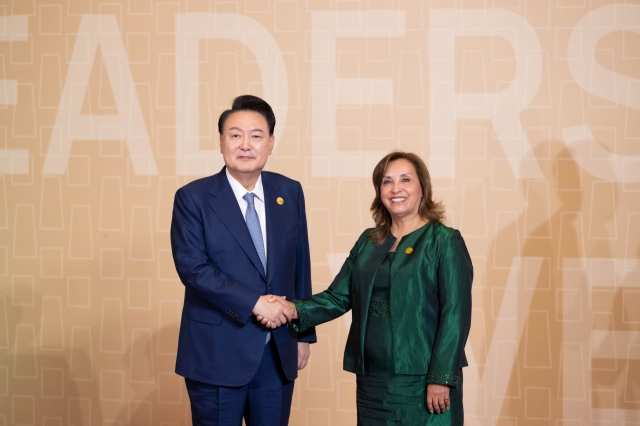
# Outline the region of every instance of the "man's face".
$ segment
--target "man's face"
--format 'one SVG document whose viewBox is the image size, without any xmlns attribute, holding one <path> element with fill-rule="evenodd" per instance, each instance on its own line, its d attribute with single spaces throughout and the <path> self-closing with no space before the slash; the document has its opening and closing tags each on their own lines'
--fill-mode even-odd
<svg viewBox="0 0 640 426">
<path fill-rule="evenodd" d="M 224 125 L 223 132 L 220 136 L 220 149 L 227 168 L 233 177 L 239 180 L 243 177 L 249 177 L 260 173 L 267 161 L 268 157 L 272 152 L 274 144 L 274 136 L 270 135 L 267 120 L 260 114 L 253 111 L 237 111 L 228 116 Z"/>
</svg>

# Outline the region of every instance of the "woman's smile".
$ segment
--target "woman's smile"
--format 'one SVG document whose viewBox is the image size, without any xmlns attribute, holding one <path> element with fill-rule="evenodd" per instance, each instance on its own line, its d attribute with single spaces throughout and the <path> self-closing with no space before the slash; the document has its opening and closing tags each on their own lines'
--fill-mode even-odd
<svg viewBox="0 0 640 426">
<path fill-rule="evenodd" d="M 419 180 L 416 174 L 415 168 L 411 162 L 405 159 L 399 159 L 389 163 L 385 171 L 384 177 L 380 186 L 381 200 L 393 218 L 408 218 L 417 217 L 422 195 L 422 188 Z"/>
</svg>

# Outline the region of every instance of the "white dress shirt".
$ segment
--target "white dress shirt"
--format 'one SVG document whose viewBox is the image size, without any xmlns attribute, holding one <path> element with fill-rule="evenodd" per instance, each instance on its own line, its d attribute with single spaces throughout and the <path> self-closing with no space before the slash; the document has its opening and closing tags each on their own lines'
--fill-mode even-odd
<svg viewBox="0 0 640 426">
<path fill-rule="evenodd" d="M 265 255 L 265 264 L 267 259 L 267 242 L 266 219 L 266 215 L 264 199 L 264 193 L 261 176 L 260 175 L 252 191 L 248 191 L 236 180 L 232 176 L 226 168 L 226 175 L 242 213 L 246 222 L 246 211 L 249 203 L 243 198 L 246 193 L 251 192 L 254 194 L 254 206 L 259 220 L 262 233 Z M 265 344 L 269 342 L 271 338 L 271 332 L 269 332 L 266 337 Z"/>
<path fill-rule="evenodd" d="M 238 181 L 233 178 L 228 169 L 225 169 L 226 175 L 242 213 L 246 222 L 246 212 L 248 205 L 247 201 L 243 198 L 246 193 L 251 192 L 254 194 L 254 204 L 260 224 L 263 240 L 265 255 L 265 263 L 267 259 L 267 240 L 266 217 L 264 198 L 264 193 L 261 176 L 260 175 L 252 191 L 247 191 Z"/>
</svg>

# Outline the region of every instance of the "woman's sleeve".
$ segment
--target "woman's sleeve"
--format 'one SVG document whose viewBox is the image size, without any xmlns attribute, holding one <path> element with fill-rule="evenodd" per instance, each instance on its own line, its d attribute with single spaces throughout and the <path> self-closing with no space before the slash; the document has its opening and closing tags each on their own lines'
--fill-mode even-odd
<svg viewBox="0 0 640 426">
<path fill-rule="evenodd" d="M 311 327 L 324 323 L 339 317 L 351 309 L 351 281 L 358 254 L 363 243 L 362 236 L 356 243 L 342 266 L 340 271 L 327 290 L 301 300 L 297 300 L 293 301 L 298 312 L 298 319 L 290 323 L 291 327 L 295 330 L 300 333 Z"/>
<path fill-rule="evenodd" d="M 443 243 L 438 266 L 438 289 L 440 310 L 439 317 L 439 326 L 437 332 L 427 379 L 428 383 L 444 384 L 457 387 L 460 379 L 457 374 L 463 364 L 464 350 L 471 324 L 471 288 L 473 277 L 473 269 L 470 257 L 463 239 L 456 229 Z"/>
</svg>

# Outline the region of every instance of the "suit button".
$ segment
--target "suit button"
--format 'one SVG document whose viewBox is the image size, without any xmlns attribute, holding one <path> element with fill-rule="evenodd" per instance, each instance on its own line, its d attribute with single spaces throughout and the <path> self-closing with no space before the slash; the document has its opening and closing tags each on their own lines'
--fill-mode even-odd
<svg viewBox="0 0 640 426">
<path fill-rule="evenodd" d="M 269 292 L 271 291 L 271 287 L 269 285 L 267 288 L 268 293 Z"/>
</svg>

